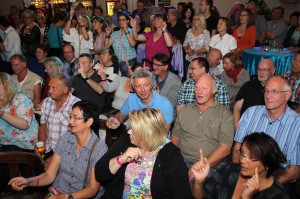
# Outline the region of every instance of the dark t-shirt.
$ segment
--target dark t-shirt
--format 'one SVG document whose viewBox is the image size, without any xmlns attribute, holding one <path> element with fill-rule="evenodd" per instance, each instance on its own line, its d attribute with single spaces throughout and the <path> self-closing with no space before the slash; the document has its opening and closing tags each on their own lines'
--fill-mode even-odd
<svg viewBox="0 0 300 199">
<path fill-rule="evenodd" d="M 243 105 L 241 109 L 241 117 L 246 110 L 248 108 L 252 106 L 259 105 L 263 105 L 265 104 L 264 100 L 264 96 L 263 91 L 264 87 L 261 85 L 260 81 L 256 80 L 253 80 L 246 82 L 240 89 L 236 96 L 235 100 L 237 101 L 243 99 L 244 99 Z"/>
<path fill-rule="evenodd" d="M 211 37 L 212 35 L 212 31 L 213 29 L 217 30 L 217 26 L 219 18 L 217 16 L 211 15 L 210 17 L 206 19 L 206 26 L 207 24 L 206 28 L 210 33 Z"/>
<path fill-rule="evenodd" d="M 92 89 L 89 85 L 80 75 L 76 75 L 73 80 L 72 82 L 72 86 L 74 89 L 74 95 L 81 99 L 82 100 L 88 100 L 94 103 L 97 105 L 98 111 L 99 114 L 103 112 L 106 107 L 105 107 L 108 102 L 107 103 L 108 98 L 108 94 L 105 92 L 104 92 L 101 94 L 98 93 Z M 90 76 L 90 80 L 91 79 L 97 83 L 99 83 L 101 82 L 101 78 L 98 76 L 96 72 L 95 72 Z"/>
<path fill-rule="evenodd" d="M 180 20 L 179 19 L 173 28 L 170 23 L 169 25 L 168 23 L 167 28 L 168 32 L 169 31 L 173 38 L 175 38 L 179 40 L 180 40 L 181 44 L 183 44 L 187 30 L 187 29 L 184 23 Z"/>
</svg>

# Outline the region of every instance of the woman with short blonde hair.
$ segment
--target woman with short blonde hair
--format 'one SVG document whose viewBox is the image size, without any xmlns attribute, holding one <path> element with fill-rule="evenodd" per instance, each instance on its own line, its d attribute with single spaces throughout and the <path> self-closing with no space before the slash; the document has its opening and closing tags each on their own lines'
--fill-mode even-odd
<svg viewBox="0 0 300 199">
<path fill-rule="evenodd" d="M 129 115 L 129 119 L 131 124 L 131 128 L 127 134 L 122 134 L 119 139 L 97 163 L 95 169 L 96 178 L 100 183 L 104 185 L 105 191 L 103 198 L 166 198 L 174 199 L 192 198 L 188 177 L 187 168 L 179 149 L 168 139 L 166 134 L 167 128 L 165 120 L 162 113 L 158 109 L 152 108 L 144 108 L 146 109 L 134 110 Z"/>
</svg>

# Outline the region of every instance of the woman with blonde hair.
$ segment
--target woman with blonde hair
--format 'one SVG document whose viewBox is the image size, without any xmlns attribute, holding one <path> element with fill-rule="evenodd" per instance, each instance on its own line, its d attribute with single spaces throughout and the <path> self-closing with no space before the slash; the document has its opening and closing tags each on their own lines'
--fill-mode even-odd
<svg viewBox="0 0 300 199">
<path fill-rule="evenodd" d="M 192 23 L 192 27 L 187 31 L 183 45 L 184 50 L 186 54 L 185 68 L 184 69 L 186 75 L 187 73 L 187 69 L 189 65 L 190 62 L 194 59 L 202 56 L 209 50 L 210 34 L 208 30 L 206 28 L 206 21 L 204 15 L 200 13 L 194 15 Z"/>
<path fill-rule="evenodd" d="M 91 31 L 91 25 L 89 17 L 86 15 L 81 16 L 81 15 L 77 16 L 77 21 L 78 19 L 79 24 L 77 28 L 71 28 L 71 22 L 75 13 L 75 11 L 73 7 L 70 11 L 70 17 L 65 26 L 63 32 L 63 40 L 70 43 L 73 47 L 74 45 L 75 53 L 75 57 L 78 57 L 80 54 L 85 53 L 89 53 L 91 52 L 89 51 L 94 49 L 93 42 L 93 34 Z"/>
<path fill-rule="evenodd" d="M 192 198 L 188 178 L 188 169 L 178 148 L 168 139 L 166 134 L 167 128 L 163 115 L 158 109 L 152 108 L 147 108 L 139 110 L 134 110 L 129 115 L 129 119 L 131 124 L 131 128 L 127 134 L 122 134 L 119 139 L 97 163 L 95 169 L 96 179 L 105 187 L 104 199 L 109 198 L 168 198 L 173 199 L 180 198 Z"/>
<path fill-rule="evenodd" d="M 231 101 L 231 103 L 232 107 L 235 100 L 234 100 L 237 93 L 244 83 L 250 80 L 250 78 L 248 72 L 243 68 L 243 64 L 241 60 L 239 58 L 237 54 L 233 53 L 227 53 L 223 58 L 223 66 L 224 70 L 220 76 L 221 80 L 225 83 L 228 89 Z"/>
</svg>

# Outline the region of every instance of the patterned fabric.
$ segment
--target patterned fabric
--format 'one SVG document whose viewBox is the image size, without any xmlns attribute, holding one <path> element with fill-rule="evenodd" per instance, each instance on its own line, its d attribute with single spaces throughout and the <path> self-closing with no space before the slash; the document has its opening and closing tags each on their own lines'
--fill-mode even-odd
<svg viewBox="0 0 300 199">
<path fill-rule="evenodd" d="M 244 113 L 240 120 L 239 125 L 234 140 L 237 142 L 241 143 L 245 136 L 254 132 L 264 132 L 272 137 L 278 144 L 280 148 L 284 154 L 287 160 L 287 165 L 300 165 L 300 161 L 299 157 L 300 147 L 299 143 L 300 141 L 300 115 L 295 112 L 288 107 L 287 106 L 284 113 L 276 120 L 272 120 L 268 115 L 267 110 L 265 106 L 254 106 L 248 108 Z"/>
<path fill-rule="evenodd" d="M 125 58 L 123 56 L 120 45 L 119 38 L 118 38 L 121 31 L 120 29 L 119 31 L 113 32 L 111 35 L 112 40 L 113 38 L 113 42 L 112 46 L 115 53 L 119 60 L 119 62 L 124 61 L 125 61 Z M 124 34 L 122 35 L 121 33 L 121 40 L 123 48 L 128 60 L 130 60 L 134 58 L 136 58 L 136 52 L 134 47 L 130 46 L 129 42 L 126 35 Z M 133 35 L 132 31 L 133 30 L 129 28 L 128 31 L 129 34 L 132 35 Z"/>
<path fill-rule="evenodd" d="M 297 79 L 296 80 L 291 77 L 292 76 L 291 71 L 287 71 L 289 72 L 286 72 L 283 76 L 288 79 L 289 83 L 290 82 L 292 86 L 292 95 L 290 99 L 291 101 L 295 102 L 300 103 L 300 99 L 299 101 L 300 95 L 300 77 Z"/>
<path fill-rule="evenodd" d="M 79 99 L 70 93 L 67 100 L 64 104 L 58 111 L 56 110 L 55 101 L 50 97 L 46 98 L 43 102 L 41 110 L 41 124 L 47 124 L 47 133 L 46 148 L 46 152 L 48 152 L 53 149 L 54 149 L 58 141 L 61 136 L 70 131 L 69 128 L 69 117 L 73 104 L 80 100 Z"/>
<path fill-rule="evenodd" d="M 203 48 L 206 48 L 207 52 L 209 49 L 210 35 L 209 31 L 205 29 L 202 34 L 201 34 L 197 36 L 193 35 L 192 30 L 193 29 L 189 29 L 186 34 L 185 39 L 183 45 L 184 46 L 189 46 L 193 49 L 195 50 Z M 186 60 L 191 61 L 195 58 L 196 58 L 199 56 L 195 54 L 193 55 L 186 55 Z"/>
<path fill-rule="evenodd" d="M 188 105 L 193 103 L 196 101 L 195 98 L 194 92 L 195 86 L 195 82 L 191 79 L 190 78 L 186 80 L 179 90 L 178 98 L 177 101 L 177 105 L 182 105 L 180 104 Z M 215 95 L 215 100 L 224 105 L 225 106 L 229 107 L 229 99 L 230 101 L 228 90 L 225 84 L 219 79 L 215 77 L 214 77 L 217 89 L 217 93 Z"/>
<path fill-rule="evenodd" d="M 4 112 L 5 112 L 13 116 L 16 116 L 25 120 L 28 122 L 29 127 L 27 130 L 23 130 L 16 128 L 1 118 L 0 119 L 0 145 L 15 145 L 21 148 L 25 149 L 34 150 L 34 144 L 37 140 L 38 126 L 37 122 L 35 119 L 33 111 L 33 105 L 31 100 L 24 94 L 20 93 L 15 96 L 13 100 L 12 105 L 4 107 Z"/>
<path fill-rule="evenodd" d="M 77 143 L 77 139 L 75 135 L 70 133 L 66 133 L 58 142 L 54 150 L 55 154 L 61 157 L 59 171 L 53 183 L 52 187 L 58 190 L 62 193 L 70 193 L 78 191 L 82 189 L 84 183 L 85 175 L 86 170 L 91 149 L 95 140 L 99 139 L 93 131 L 91 137 L 86 145 L 81 148 L 78 157 L 76 151 Z M 90 182 L 90 177 L 91 171 L 95 166 L 97 162 L 107 151 L 107 146 L 103 141 L 99 140 L 99 141 L 95 147 L 90 160 L 90 166 L 87 178 L 87 182 Z M 100 190 L 94 198 L 100 198 L 104 191 L 101 187 Z"/>
</svg>

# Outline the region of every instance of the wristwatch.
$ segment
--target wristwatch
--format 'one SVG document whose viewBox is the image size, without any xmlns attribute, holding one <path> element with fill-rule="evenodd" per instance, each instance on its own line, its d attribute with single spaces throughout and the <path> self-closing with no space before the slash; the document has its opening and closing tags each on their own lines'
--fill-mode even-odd
<svg viewBox="0 0 300 199">
<path fill-rule="evenodd" d="M 87 76 L 87 77 L 83 79 L 86 81 L 91 78 Z"/>
<path fill-rule="evenodd" d="M 73 195 L 72 194 L 68 194 L 68 199 L 74 199 Z"/>
</svg>

